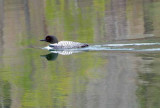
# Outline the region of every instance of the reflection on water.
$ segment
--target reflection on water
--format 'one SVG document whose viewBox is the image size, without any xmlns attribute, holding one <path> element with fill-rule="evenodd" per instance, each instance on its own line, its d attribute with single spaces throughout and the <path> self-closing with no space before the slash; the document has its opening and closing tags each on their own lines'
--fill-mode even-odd
<svg viewBox="0 0 160 108">
<path fill-rule="evenodd" d="M 59 108 L 65 107 L 72 108 L 143 108 L 158 108 L 160 105 L 159 98 L 160 94 L 159 89 L 159 72 L 160 56 L 159 52 L 160 16 L 159 14 L 160 4 L 159 0 L 155 1 L 151 0 L 70 0 L 0 0 L 0 108 L 7 108 Z M 47 44 L 38 41 L 46 35 L 56 35 L 59 40 L 68 40 L 91 44 L 91 47 L 82 50 L 62 51 L 53 51 L 49 52 L 39 48 L 46 46 Z"/>
<path fill-rule="evenodd" d="M 53 61 L 57 59 L 58 55 L 58 53 L 48 53 L 50 54 L 42 55 L 41 56 L 41 57 L 45 57 L 48 61 Z"/>
</svg>

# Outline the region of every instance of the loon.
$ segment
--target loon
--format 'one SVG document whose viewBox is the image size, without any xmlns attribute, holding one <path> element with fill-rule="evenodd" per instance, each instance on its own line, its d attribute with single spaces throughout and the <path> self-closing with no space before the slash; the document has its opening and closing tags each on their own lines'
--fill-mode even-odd
<svg viewBox="0 0 160 108">
<path fill-rule="evenodd" d="M 49 35 L 48 35 L 45 37 L 46 38 L 39 41 L 43 41 L 51 43 L 48 47 L 48 49 L 66 49 L 81 48 L 88 47 L 89 45 L 85 43 L 82 43 L 70 41 L 62 41 L 58 42 L 58 40 L 55 36 Z"/>
</svg>

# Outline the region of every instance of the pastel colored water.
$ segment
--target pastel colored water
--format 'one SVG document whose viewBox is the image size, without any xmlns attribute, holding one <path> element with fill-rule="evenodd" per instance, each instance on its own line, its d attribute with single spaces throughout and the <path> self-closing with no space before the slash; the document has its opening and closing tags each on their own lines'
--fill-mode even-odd
<svg viewBox="0 0 160 108">
<path fill-rule="evenodd" d="M 0 108 L 159 108 L 160 104 L 160 94 L 159 90 L 160 80 L 159 74 L 160 74 L 160 24 L 160 17 L 159 13 L 160 9 L 160 1 L 146 0 L 0 0 Z M 55 35 L 60 40 L 76 41 L 90 44 L 90 46 L 86 48 L 55 51 L 50 51 L 41 49 L 49 44 L 47 43 L 38 41 L 48 35 Z"/>
</svg>

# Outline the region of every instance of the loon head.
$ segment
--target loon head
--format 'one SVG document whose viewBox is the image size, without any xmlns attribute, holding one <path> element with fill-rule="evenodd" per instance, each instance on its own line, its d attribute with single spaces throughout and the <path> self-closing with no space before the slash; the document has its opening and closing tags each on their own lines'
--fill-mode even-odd
<svg viewBox="0 0 160 108">
<path fill-rule="evenodd" d="M 39 41 L 45 41 L 53 44 L 54 43 L 58 43 L 58 41 L 56 37 L 51 35 L 48 35 L 45 37 L 46 38 Z"/>
</svg>

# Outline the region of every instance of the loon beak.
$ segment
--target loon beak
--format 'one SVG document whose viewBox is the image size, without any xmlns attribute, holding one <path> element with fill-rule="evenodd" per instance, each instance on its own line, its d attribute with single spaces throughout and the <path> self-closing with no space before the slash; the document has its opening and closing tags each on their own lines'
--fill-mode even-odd
<svg viewBox="0 0 160 108">
<path fill-rule="evenodd" d="M 47 41 L 45 39 L 41 39 L 43 40 L 39 40 L 42 41 Z"/>
</svg>

